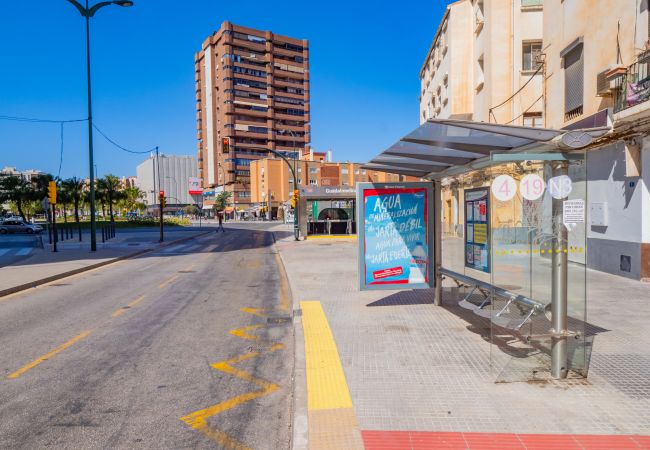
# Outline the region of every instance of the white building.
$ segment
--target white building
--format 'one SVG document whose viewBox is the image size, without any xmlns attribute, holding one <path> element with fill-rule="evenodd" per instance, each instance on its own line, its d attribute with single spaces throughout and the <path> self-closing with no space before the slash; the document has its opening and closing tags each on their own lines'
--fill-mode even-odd
<svg viewBox="0 0 650 450">
<path fill-rule="evenodd" d="M 191 156 L 165 155 L 161 154 L 157 158 L 154 154 L 137 166 L 136 172 L 137 186 L 146 193 L 145 203 L 150 206 L 159 204 L 158 197 L 159 189 L 165 192 L 167 206 L 175 206 L 193 204 L 198 202 L 189 195 L 189 178 L 198 176 L 197 157 Z"/>
</svg>

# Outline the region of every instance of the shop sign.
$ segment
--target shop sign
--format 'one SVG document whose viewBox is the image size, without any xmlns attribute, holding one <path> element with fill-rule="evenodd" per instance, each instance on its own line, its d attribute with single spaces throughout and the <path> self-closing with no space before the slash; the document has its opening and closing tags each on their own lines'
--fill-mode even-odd
<svg viewBox="0 0 650 450">
<path fill-rule="evenodd" d="M 489 189 L 486 187 L 466 190 L 464 199 L 465 209 L 465 267 L 490 273 L 489 257 Z"/>
<path fill-rule="evenodd" d="M 189 186 L 188 193 L 191 195 L 200 195 L 204 192 L 203 191 L 201 187 L 201 178 L 191 177 L 189 179 Z"/>
<path fill-rule="evenodd" d="M 431 183 L 415 182 L 417 183 L 358 183 L 357 188 L 357 215 L 360 219 L 359 234 L 359 268 L 360 288 L 364 290 L 387 289 L 421 289 L 430 288 L 434 286 L 433 237 L 433 195 Z"/>
</svg>

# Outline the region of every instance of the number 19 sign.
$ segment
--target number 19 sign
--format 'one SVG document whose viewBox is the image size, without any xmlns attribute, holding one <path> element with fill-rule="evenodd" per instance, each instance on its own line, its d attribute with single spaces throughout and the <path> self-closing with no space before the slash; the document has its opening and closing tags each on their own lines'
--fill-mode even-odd
<svg viewBox="0 0 650 450">
<path fill-rule="evenodd" d="M 392 289 L 421 289 L 433 287 L 434 283 L 433 244 L 433 195 L 431 183 L 416 182 L 412 183 L 358 183 L 357 188 L 357 213 L 359 240 L 359 278 L 361 290 Z"/>
</svg>

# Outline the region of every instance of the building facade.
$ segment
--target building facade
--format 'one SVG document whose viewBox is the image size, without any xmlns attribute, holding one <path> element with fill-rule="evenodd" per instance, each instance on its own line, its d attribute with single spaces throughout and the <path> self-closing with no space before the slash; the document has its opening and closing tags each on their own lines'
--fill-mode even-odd
<svg viewBox="0 0 650 450">
<path fill-rule="evenodd" d="M 295 170 L 298 187 L 355 187 L 357 182 L 373 182 L 377 183 L 388 182 L 420 181 L 413 177 L 363 169 L 360 164 L 348 162 L 328 162 L 324 160 L 309 161 L 305 160 L 296 161 Z M 251 200 L 252 206 L 268 206 L 270 197 L 272 208 L 276 208 L 285 203 L 289 200 L 295 188 L 292 174 L 284 161 L 277 158 L 267 158 L 257 160 L 251 163 Z"/>
<path fill-rule="evenodd" d="M 158 193 L 160 189 L 165 192 L 167 206 L 179 206 L 200 203 L 200 199 L 194 198 L 188 194 L 190 178 L 198 176 L 197 158 L 190 156 L 166 155 L 162 154 L 158 156 L 154 154 L 137 166 L 136 173 L 137 186 L 145 193 L 144 201 L 149 209 L 159 205 Z"/>
<path fill-rule="evenodd" d="M 460 0 L 448 5 L 420 71 L 421 94 L 420 99 L 420 124 L 430 118 L 452 118 L 497 123 L 543 127 L 543 68 L 540 64 L 543 29 L 543 0 Z"/>
<path fill-rule="evenodd" d="M 235 25 L 225 21 L 219 29 L 204 42 L 201 49 L 195 56 L 196 93 L 197 107 L 198 171 L 206 193 L 224 189 L 232 193 L 232 202 L 244 211 L 251 202 L 251 162 L 269 156 L 268 150 L 279 151 L 292 158 L 300 158 L 309 153 L 310 134 L 309 85 L 309 52 L 308 41 Z"/>
<path fill-rule="evenodd" d="M 587 219 L 586 230 L 588 267 L 635 279 L 650 280 L 650 128 L 650 82 L 650 40 L 648 2 L 632 0 L 593 0 L 588 2 L 544 0 L 544 53 L 546 64 L 547 126 L 557 129 L 572 129 L 602 126 L 612 126 L 611 132 L 588 149 L 586 155 Z"/>
</svg>

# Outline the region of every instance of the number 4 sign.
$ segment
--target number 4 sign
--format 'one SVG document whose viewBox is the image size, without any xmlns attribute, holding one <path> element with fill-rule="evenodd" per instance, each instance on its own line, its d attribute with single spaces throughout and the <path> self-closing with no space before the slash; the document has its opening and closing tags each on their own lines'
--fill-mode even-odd
<svg viewBox="0 0 650 450">
<path fill-rule="evenodd" d="M 515 180 L 511 176 L 507 175 L 499 175 L 493 182 L 491 188 L 492 193 L 498 201 L 508 201 L 512 199 L 515 195 L 517 190 L 517 185 Z"/>
</svg>

